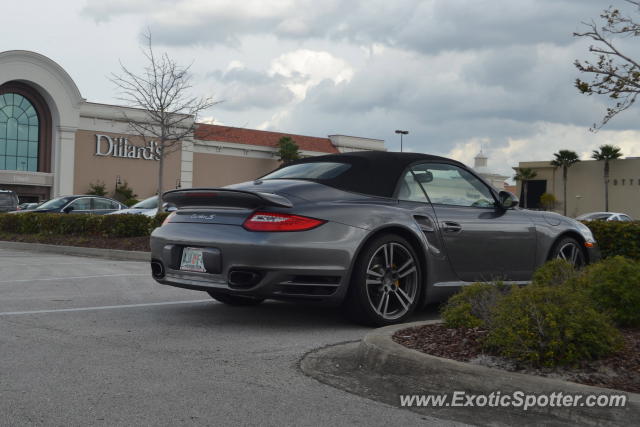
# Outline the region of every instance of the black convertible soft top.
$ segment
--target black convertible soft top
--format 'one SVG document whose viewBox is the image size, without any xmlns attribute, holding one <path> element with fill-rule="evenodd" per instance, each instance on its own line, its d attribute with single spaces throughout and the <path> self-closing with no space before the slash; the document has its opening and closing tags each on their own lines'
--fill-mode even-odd
<svg viewBox="0 0 640 427">
<path fill-rule="evenodd" d="M 447 158 L 419 153 L 408 153 L 372 151 L 356 152 L 325 155 L 301 159 L 287 165 L 318 162 L 333 162 L 346 163 L 352 166 L 335 178 L 318 180 L 323 184 L 347 191 L 382 197 L 392 197 L 397 183 L 401 176 L 408 166 L 416 162 L 433 161 L 452 163 L 464 167 L 461 163 Z"/>
</svg>

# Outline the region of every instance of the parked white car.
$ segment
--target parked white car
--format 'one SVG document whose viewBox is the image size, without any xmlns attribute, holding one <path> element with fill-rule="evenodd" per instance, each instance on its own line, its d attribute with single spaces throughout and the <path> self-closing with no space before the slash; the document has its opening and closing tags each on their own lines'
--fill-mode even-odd
<svg viewBox="0 0 640 427">
<path fill-rule="evenodd" d="M 158 196 L 153 196 L 135 204 L 129 208 L 113 212 L 112 214 L 142 214 L 147 216 L 152 217 L 156 215 L 158 210 L 157 208 L 158 200 Z"/>
<path fill-rule="evenodd" d="M 580 215 L 576 218 L 577 220 L 586 221 L 600 220 L 601 221 L 615 221 L 630 222 L 634 220 L 630 216 L 623 213 L 607 212 L 593 212 Z"/>
</svg>

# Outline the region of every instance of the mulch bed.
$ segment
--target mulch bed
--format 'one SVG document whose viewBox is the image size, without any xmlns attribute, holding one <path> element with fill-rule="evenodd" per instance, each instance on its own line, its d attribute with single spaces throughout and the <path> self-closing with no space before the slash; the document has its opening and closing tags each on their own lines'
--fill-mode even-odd
<svg viewBox="0 0 640 427">
<path fill-rule="evenodd" d="M 482 350 L 481 341 L 487 331 L 478 328 L 472 329 L 456 329 L 448 328 L 441 324 L 434 324 L 400 330 L 393 335 L 394 341 L 407 347 L 432 355 L 464 362 L 474 363 L 501 369 L 529 374 L 556 378 L 583 384 L 640 393 L 640 329 L 621 330 L 624 340 L 624 347 L 621 351 L 606 358 L 595 361 L 586 362 L 577 367 L 541 368 L 533 368 L 519 365 L 513 361 L 491 355 Z"/>
<path fill-rule="evenodd" d="M 115 249 L 137 251 L 150 251 L 149 240 L 149 236 L 118 238 L 109 238 L 98 236 L 74 236 L 52 235 L 17 234 L 11 233 L 0 233 L 0 240 L 17 242 L 50 244 L 57 245 L 87 247 L 107 249 Z"/>
</svg>

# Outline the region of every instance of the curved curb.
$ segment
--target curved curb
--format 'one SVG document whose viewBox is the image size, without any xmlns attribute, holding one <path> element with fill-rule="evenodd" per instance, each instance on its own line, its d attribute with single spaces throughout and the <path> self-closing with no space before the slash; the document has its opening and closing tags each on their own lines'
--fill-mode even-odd
<svg viewBox="0 0 640 427">
<path fill-rule="evenodd" d="M 429 355 L 403 346 L 393 341 L 392 337 L 395 332 L 412 327 L 440 323 L 438 319 L 390 326 L 374 330 L 365 336 L 358 349 L 358 357 L 364 369 L 383 375 L 410 377 L 417 379 L 422 386 L 420 392 L 447 393 L 454 391 L 464 391 L 468 394 L 481 394 L 488 395 L 499 391 L 502 396 L 519 391 L 529 394 L 546 394 L 557 393 L 581 395 L 593 394 L 598 395 L 624 394 L 628 398 L 625 408 L 571 407 L 530 407 L 527 412 L 553 416 L 573 423 L 578 422 L 590 425 L 618 423 L 625 424 L 640 418 L 640 394 L 584 385 L 556 379 L 511 372 Z M 522 414 L 524 409 L 511 407 L 505 409 Z"/>
<path fill-rule="evenodd" d="M 125 261 L 139 261 L 150 262 L 150 252 L 95 248 L 74 246 L 53 245 L 48 244 L 0 241 L 0 249 L 10 249 L 24 251 L 30 251 L 79 256 L 100 258 Z"/>
</svg>

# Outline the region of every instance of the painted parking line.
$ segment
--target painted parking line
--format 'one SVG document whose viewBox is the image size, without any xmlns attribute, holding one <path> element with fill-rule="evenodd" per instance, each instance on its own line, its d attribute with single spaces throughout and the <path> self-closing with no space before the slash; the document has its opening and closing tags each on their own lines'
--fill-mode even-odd
<svg viewBox="0 0 640 427">
<path fill-rule="evenodd" d="M 41 263 L 8 263 L 4 265 L 0 265 L 1 266 L 9 267 L 24 266 L 47 266 L 70 265 L 88 265 L 95 266 L 96 264 L 100 265 L 109 266 L 116 265 L 122 262 L 134 263 L 139 264 L 135 261 L 114 261 L 102 263 L 98 263 L 91 261 L 93 262 L 63 262 Z"/>
<path fill-rule="evenodd" d="M 61 309 L 38 310 L 7 312 L 0 312 L 0 316 L 26 315 L 29 314 L 43 314 L 63 312 L 73 312 L 92 311 L 101 310 L 120 309 L 144 307 L 189 304 L 203 303 L 205 302 L 210 303 L 215 302 L 209 298 L 204 300 L 175 301 L 169 302 L 147 303 L 122 305 L 100 306 L 75 308 Z"/>
<path fill-rule="evenodd" d="M 24 279 L 4 280 L 0 280 L 0 283 L 14 283 L 23 282 L 46 281 L 57 281 L 61 280 L 82 279 L 98 278 L 113 277 L 141 277 L 145 276 L 151 278 L 150 273 L 142 273 L 138 274 L 113 274 L 99 275 L 77 276 L 66 277 L 44 278 Z"/>
</svg>

